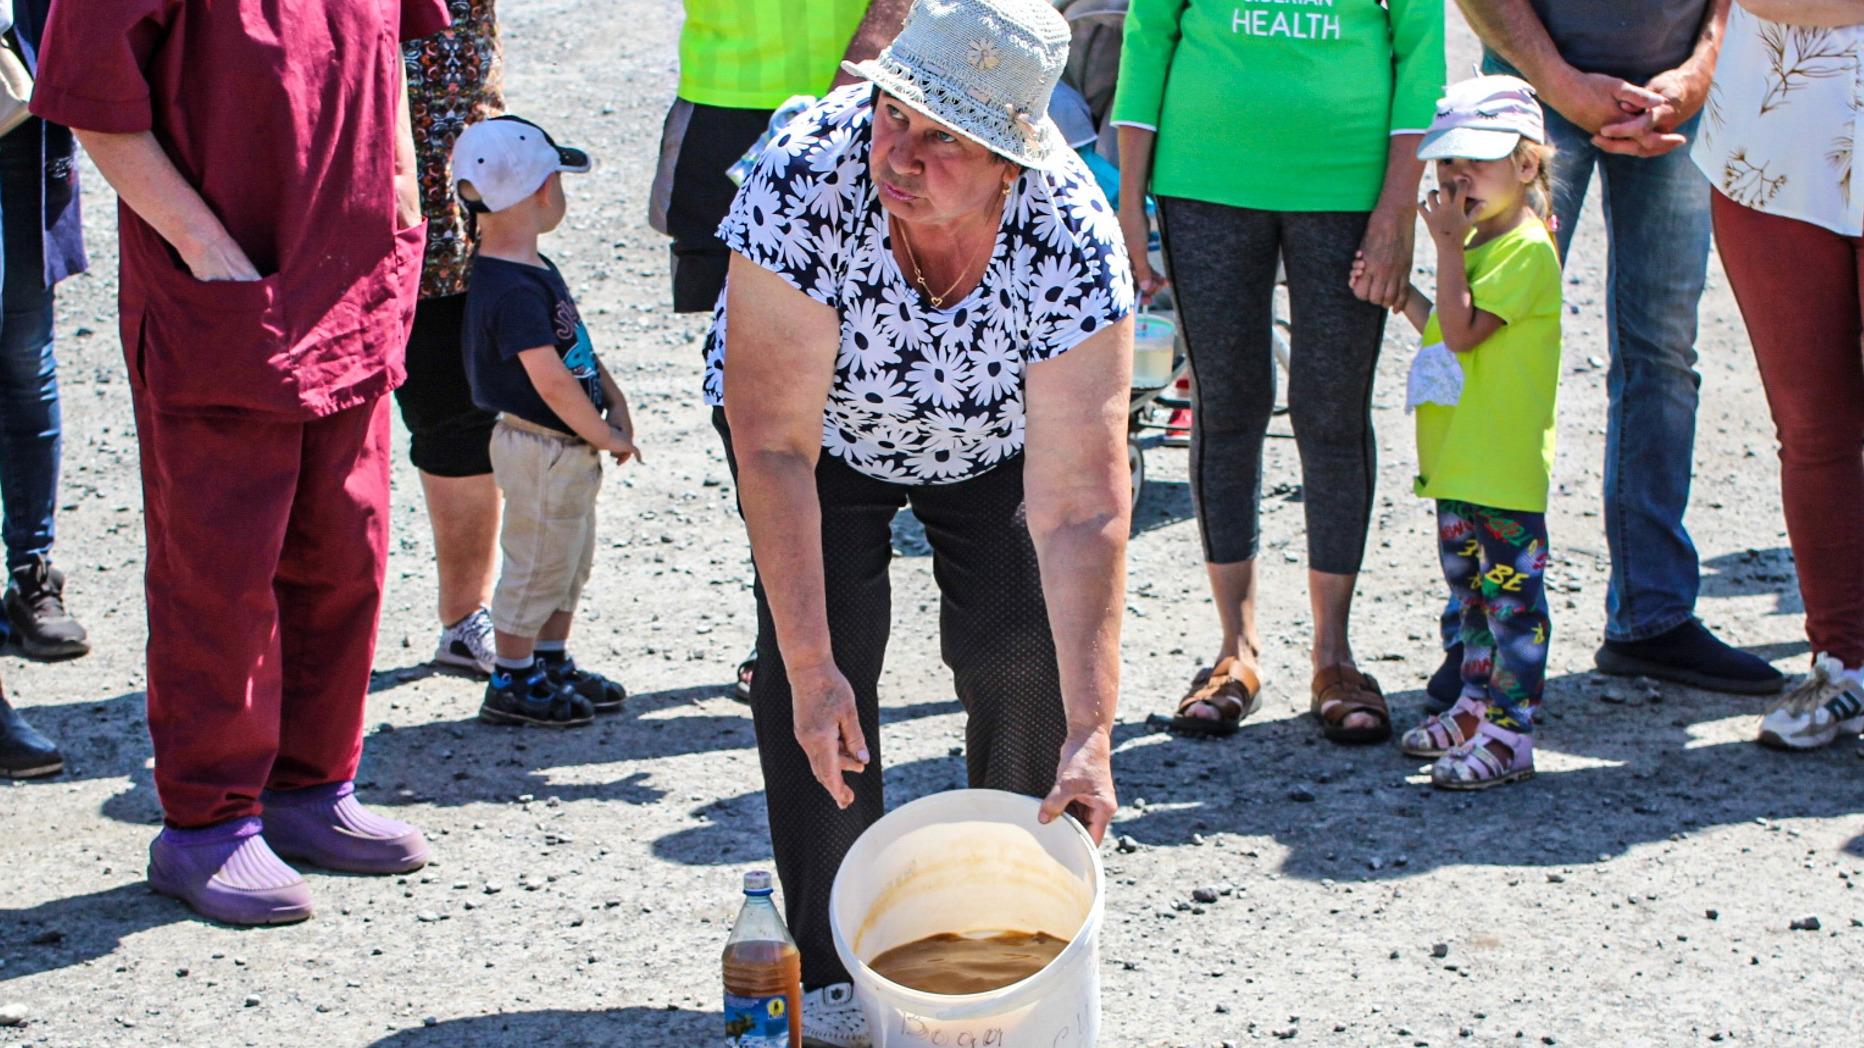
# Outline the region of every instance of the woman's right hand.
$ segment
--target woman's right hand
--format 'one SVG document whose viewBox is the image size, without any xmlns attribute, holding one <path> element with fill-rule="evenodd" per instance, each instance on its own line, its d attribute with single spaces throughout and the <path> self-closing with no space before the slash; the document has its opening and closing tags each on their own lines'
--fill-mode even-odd
<svg viewBox="0 0 1864 1048">
<path fill-rule="evenodd" d="M 1168 280 L 1150 266 L 1149 245 L 1150 232 L 1143 204 L 1133 205 L 1129 203 L 1119 211 L 1119 220 L 1129 257 L 1138 301 L 1143 305 L 1168 284 Z"/>
<path fill-rule="evenodd" d="M 203 239 L 190 251 L 179 251 L 194 278 L 202 282 L 225 281 L 258 281 L 261 275 L 240 246 L 221 229 L 217 235 Z"/>
<path fill-rule="evenodd" d="M 818 668 L 788 672 L 792 693 L 794 735 L 807 756 L 815 777 L 831 795 L 839 808 L 846 809 L 854 802 L 854 794 L 843 778 L 844 773 L 863 773 L 869 758 L 869 751 L 859 722 L 854 693 L 844 675 L 830 662 Z"/>
</svg>

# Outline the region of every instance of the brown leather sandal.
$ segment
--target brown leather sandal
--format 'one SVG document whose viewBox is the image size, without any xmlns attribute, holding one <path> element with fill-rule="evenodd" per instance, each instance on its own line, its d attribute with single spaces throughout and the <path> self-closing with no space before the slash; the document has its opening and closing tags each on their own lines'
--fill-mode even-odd
<svg viewBox="0 0 1864 1048">
<path fill-rule="evenodd" d="M 1171 726 L 1172 731 L 1187 735 L 1225 737 L 1235 733 L 1242 720 L 1258 711 L 1261 705 L 1261 684 L 1255 672 L 1233 656 L 1220 661 L 1214 668 L 1201 669 L 1193 678 L 1190 689 L 1178 704 Z M 1190 708 L 1201 702 L 1217 710 L 1218 717 L 1214 719 L 1190 714 Z"/>
<path fill-rule="evenodd" d="M 1335 666 L 1317 672 L 1312 683 L 1312 712 L 1320 723 L 1323 735 L 1331 741 L 1348 744 L 1367 744 L 1385 741 L 1391 734 L 1391 717 L 1383 694 L 1375 679 L 1349 666 Z M 1347 728 L 1344 724 L 1353 713 L 1364 713 L 1376 718 L 1377 723 L 1370 727 Z"/>
</svg>

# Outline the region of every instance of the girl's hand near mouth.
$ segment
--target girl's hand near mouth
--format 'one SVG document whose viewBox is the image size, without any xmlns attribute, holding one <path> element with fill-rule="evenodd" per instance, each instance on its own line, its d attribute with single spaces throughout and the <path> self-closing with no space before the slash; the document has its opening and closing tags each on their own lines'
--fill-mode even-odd
<svg viewBox="0 0 1864 1048">
<path fill-rule="evenodd" d="M 1420 202 L 1419 212 L 1427 228 L 1441 248 L 1447 243 L 1461 247 L 1474 223 L 1473 201 L 1467 199 L 1465 187 L 1459 182 L 1453 182 L 1448 186 L 1433 190 Z"/>
</svg>

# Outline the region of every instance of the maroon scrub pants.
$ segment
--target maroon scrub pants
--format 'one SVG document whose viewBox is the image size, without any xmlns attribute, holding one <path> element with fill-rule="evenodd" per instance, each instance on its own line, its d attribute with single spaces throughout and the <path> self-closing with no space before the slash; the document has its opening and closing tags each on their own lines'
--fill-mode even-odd
<svg viewBox="0 0 1864 1048">
<path fill-rule="evenodd" d="M 145 497 L 148 715 L 158 792 L 168 826 L 194 828 L 260 813 L 260 790 L 300 788 L 353 779 L 358 763 L 386 561 L 389 478 L 389 416 L 386 396 L 309 422 L 177 415 L 156 411 L 138 389 L 135 407 Z"/>
</svg>

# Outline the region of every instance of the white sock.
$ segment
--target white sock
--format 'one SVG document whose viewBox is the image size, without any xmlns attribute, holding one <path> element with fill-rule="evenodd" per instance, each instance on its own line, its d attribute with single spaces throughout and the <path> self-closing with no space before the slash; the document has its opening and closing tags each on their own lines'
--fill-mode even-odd
<svg viewBox="0 0 1864 1048">
<path fill-rule="evenodd" d="M 567 640 L 539 640 L 534 645 L 534 651 L 541 653 L 558 653 L 566 650 Z"/>
<path fill-rule="evenodd" d="M 534 656 L 527 656 L 520 660 L 497 656 L 494 661 L 498 668 L 505 670 L 514 674 L 531 669 L 534 664 Z"/>
</svg>

